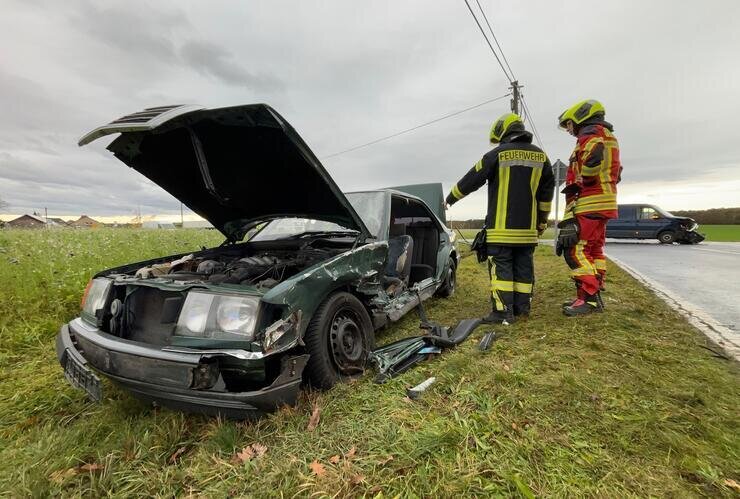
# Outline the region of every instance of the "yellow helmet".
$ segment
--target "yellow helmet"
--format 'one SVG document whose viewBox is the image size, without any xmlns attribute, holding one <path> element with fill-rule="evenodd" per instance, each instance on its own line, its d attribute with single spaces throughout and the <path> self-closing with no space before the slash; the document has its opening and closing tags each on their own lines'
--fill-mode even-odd
<svg viewBox="0 0 740 499">
<path fill-rule="evenodd" d="M 599 101 L 591 99 L 583 100 L 576 103 L 561 114 L 558 119 L 559 125 L 562 128 L 566 128 L 567 121 L 571 120 L 574 124 L 578 125 L 591 118 L 599 115 L 603 118 L 605 114 L 605 108 Z"/>
<path fill-rule="evenodd" d="M 520 116 L 513 113 L 506 113 L 499 117 L 492 125 L 489 137 L 491 143 L 499 143 L 506 134 L 512 131 L 524 131 L 524 125 Z"/>
</svg>

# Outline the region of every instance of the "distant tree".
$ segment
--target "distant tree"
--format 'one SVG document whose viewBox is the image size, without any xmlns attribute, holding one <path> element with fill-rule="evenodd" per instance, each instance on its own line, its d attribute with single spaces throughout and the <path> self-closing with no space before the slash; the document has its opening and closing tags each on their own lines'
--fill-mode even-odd
<svg viewBox="0 0 740 499">
<path fill-rule="evenodd" d="M 1 197 L 0 200 L 0 210 L 4 209 L 9 206 L 7 202 L 5 202 Z"/>
</svg>

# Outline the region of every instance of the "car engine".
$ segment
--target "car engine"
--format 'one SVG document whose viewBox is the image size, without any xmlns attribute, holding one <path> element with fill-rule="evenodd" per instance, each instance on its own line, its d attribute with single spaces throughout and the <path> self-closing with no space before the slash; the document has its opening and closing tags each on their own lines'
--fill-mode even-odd
<svg viewBox="0 0 740 499">
<path fill-rule="evenodd" d="M 226 255 L 221 256 L 197 257 L 191 254 L 173 261 L 141 268 L 136 271 L 136 276 L 144 279 L 157 277 L 181 281 L 193 281 L 214 283 L 252 285 L 262 289 L 269 289 L 302 270 L 328 258 L 342 251 L 336 249 L 305 247 L 298 250 L 267 250 L 247 256 L 237 257 Z"/>
</svg>

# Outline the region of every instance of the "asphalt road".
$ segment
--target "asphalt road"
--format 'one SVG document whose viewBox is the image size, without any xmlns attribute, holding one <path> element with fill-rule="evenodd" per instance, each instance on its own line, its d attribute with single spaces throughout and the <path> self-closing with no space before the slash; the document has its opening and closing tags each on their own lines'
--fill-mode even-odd
<svg viewBox="0 0 740 499">
<path fill-rule="evenodd" d="M 732 332 L 734 342 L 740 345 L 740 242 L 704 242 L 697 245 L 663 245 L 651 242 L 619 242 L 608 240 L 605 250 L 608 257 L 613 257 L 623 262 L 639 273 L 670 291 L 683 302 L 698 309 Z"/>
</svg>

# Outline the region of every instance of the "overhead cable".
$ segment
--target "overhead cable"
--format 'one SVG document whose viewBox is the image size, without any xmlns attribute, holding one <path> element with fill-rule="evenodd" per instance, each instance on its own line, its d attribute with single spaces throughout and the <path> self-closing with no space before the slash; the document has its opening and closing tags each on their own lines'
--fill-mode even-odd
<svg viewBox="0 0 740 499">
<path fill-rule="evenodd" d="M 477 25 L 479 29 L 490 49 L 509 82 L 512 83 L 513 79 L 508 73 L 501 60 L 493 47 L 481 25 L 467 0 L 464 0 L 467 7 L 470 13 Z"/>
<path fill-rule="evenodd" d="M 509 82 L 513 84 L 515 78 L 514 73 L 503 50 L 481 5 L 479 0 L 475 0 L 494 41 L 501 54 L 500 59 L 496 52 L 467 0 L 464 0 L 481 33 L 496 59 Z M 526 120 L 531 123 L 531 127 L 540 147 L 544 147 L 538 131 L 533 117 L 526 104 L 524 96 L 522 94 L 521 101 Z M 504 67 L 501 61 L 501 58 L 505 61 L 508 72 Z"/>
<path fill-rule="evenodd" d="M 407 129 L 397 132 L 393 134 L 376 139 L 366 143 L 362 144 L 337 152 L 321 157 L 321 159 L 327 159 L 379 143 L 381 142 L 418 129 L 438 122 L 448 118 L 453 117 L 496 101 L 497 101 L 505 98 L 512 94 L 508 93 L 507 94 L 491 99 L 485 101 L 458 111 L 453 112 Z"/>
<path fill-rule="evenodd" d="M 522 103 L 525 113 L 527 121 L 530 123 L 534 134 L 541 148 L 544 148 L 544 145 L 539 134 L 533 117 L 529 110 L 523 95 L 522 98 Z"/>
<path fill-rule="evenodd" d="M 486 24 L 488 27 L 492 37 L 495 43 L 498 48 L 505 63 L 513 80 L 517 80 L 511 67 L 506 57 L 504 52 L 495 35 L 491 25 L 479 1 L 480 0 L 475 0 L 482 14 Z"/>
</svg>

